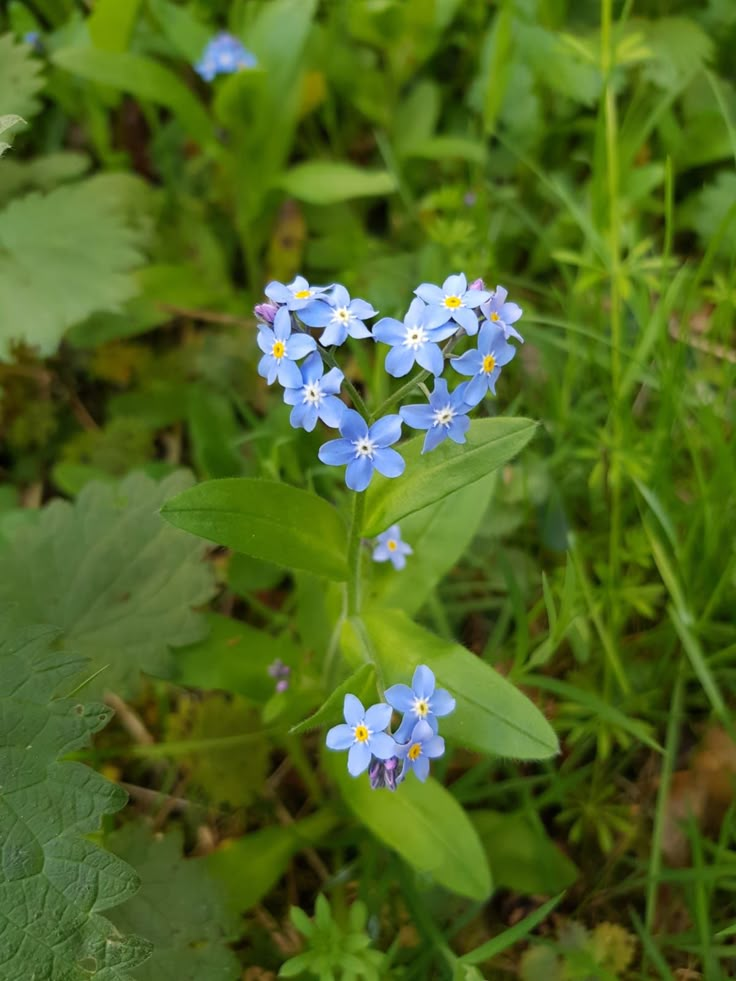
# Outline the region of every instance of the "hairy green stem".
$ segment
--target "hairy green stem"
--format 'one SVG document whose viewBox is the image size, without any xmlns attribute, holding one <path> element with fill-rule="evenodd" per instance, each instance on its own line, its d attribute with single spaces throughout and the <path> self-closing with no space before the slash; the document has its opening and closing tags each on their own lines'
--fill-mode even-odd
<svg viewBox="0 0 736 981">
<path fill-rule="evenodd" d="M 420 386 L 432 373 L 427 370 L 423 370 L 403 385 L 394 393 L 385 400 L 372 414 L 369 421 L 373 422 L 382 416 L 388 408 L 402 400 L 405 395 L 409 394 Z M 447 357 L 458 339 L 459 335 L 455 334 L 448 341 L 444 348 L 442 349 L 443 357 Z"/>
<path fill-rule="evenodd" d="M 348 537 L 347 559 L 348 565 L 347 596 L 347 616 L 356 616 L 360 613 L 361 599 L 361 540 L 365 509 L 365 492 L 354 492 L 351 522 Z"/>
</svg>

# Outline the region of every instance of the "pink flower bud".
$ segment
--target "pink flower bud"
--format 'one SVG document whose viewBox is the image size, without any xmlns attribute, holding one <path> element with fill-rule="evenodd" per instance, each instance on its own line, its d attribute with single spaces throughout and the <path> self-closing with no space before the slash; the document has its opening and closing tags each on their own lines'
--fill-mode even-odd
<svg viewBox="0 0 736 981">
<path fill-rule="evenodd" d="M 257 304 L 254 308 L 255 316 L 267 323 L 272 324 L 279 307 L 275 304 L 266 302 L 268 303 Z"/>
<path fill-rule="evenodd" d="M 469 285 L 468 290 L 476 290 L 480 291 L 485 290 L 485 285 L 483 279 L 478 278 Z"/>
</svg>

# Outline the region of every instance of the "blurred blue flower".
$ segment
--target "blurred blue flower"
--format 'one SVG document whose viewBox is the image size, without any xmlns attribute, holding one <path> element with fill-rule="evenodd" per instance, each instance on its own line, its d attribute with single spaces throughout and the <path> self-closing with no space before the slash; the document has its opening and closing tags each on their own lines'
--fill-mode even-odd
<svg viewBox="0 0 736 981">
<path fill-rule="evenodd" d="M 345 478 L 348 488 L 357 491 L 364 491 L 371 481 L 374 469 L 388 478 L 396 477 L 404 472 L 405 462 L 398 452 L 388 447 L 399 440 L 401 435 L 401 420 L 399 415 L 388 415 L 378 420 L 370 427 L 357 411 L 345 408 L 339 427 L 342 438 L 325 443 L 319 450 L 319 460 L 329 465 L 347 465 Z"/>
<path fill-rule="evenodd" d="M 402 540 L 398 524 L 394 524 L 386 531 L 377 536 L 372 557 L 373 561 L 378 562 L 390 561 L 396 570 L 402 570 L 406 564 L 406 556 L 413 553 L 412 547 Z"/>
<path fill-rule="evenodd" d="M 315 350 L 305 360 L 300 368 L 302 384 L 295 387 L 287 386 L 284 396 L 285 403 L 294 406 L 290 416 L 290 423 L 295 428 L 301 427 L 310 432 L 314 430 L 318 419 L 333 428 L 337 428 L 346 408 L 343 402 L 337 397 L 344 375 L 338 368 L 333 368 L 324 376 L 324 366 L 319 352 Z"/>
<path fill-rule="evenodd" d="M 515 355 L 516 349 L 506 341 L 503 327 L 486 320 L 480 329 L 477 349 L 469 350 L 459 357 L 451 360 L 452 367 L 461 374 L 474 376 L 464 390 L 464 398 L 467 404 L 472 407 L 478 404 L 489 390 L 495 395 L 495 383 L 502 369 Z"/>
<path fill-rule="evenodd" d="M 277 281 L 269 282 L 264 291 L 266 296 L 274 302 L 280 305 L 285 305 L 289 311 L 301 311 L 326 291 L 327 287 L 321 287 L 311 286 L 303 276 L 297 276 L 292 283 L 285 285 Z"/>
<path fill-rule="evenodd" d="M 375 316 L 377 312 L 367 301 L 360 299 L 352 299 L 344 286 L 337 284 L 333 288 L 331 293 L 315 300 L 299 312 L 299 316 L 303 323 L 311 327 L 325 327 L 320 339 L 323 346 L 340 345 L 345 341 L 348 335 L 357 338 L 371 337 L 371 333 L 364 323 L 365 319 Z"/>
<path fill-rule="evenodd" d="M 37 53 L 41 53 L 44 47 L 42 38 L 40 32 L 33 30 L 25 33 L 23 37 L 24 42 L 28 45 Z"/>
<path fill-rule="evenodd" d="M 407 744 L 397 746 L 397 756 L 403 760 L 403 765 L 400 780 L 405 779 L 409 770 L 413 770 L 420 781 L 425 781 L 429 775 L 430 759 L 440 758 L 445 752 L 445 743 L 443 738 L 435 734 L 429 724 L 423 720 L 416 723 Z"/>
<path fill-rule="evenodd" d="M 471 406 L 466 402 L 465 393 L 468 383 L 462 383 L 450 394 L 445 379 L 436 378 L 433 392 L 429 395 L 429 405 L 415 404 L 401 407 L 399 411 L 404 422 L 412 428 L 428 430 L 421 453 L 429 452 L 448 437 L 455 442 L 460 444 L 465 443 L 465 435 L 470 424 L 467 414 Z"/>
<path fill-rule="evenodd" d="M 244 69 L 254 68 L 258 62 L 253 54 L 245 48 L 237 38 L 226 32 L 220 32 L 208 42 L 200 60 L 194 65 L 195 70 L 205 81 L 210 82 L 219 74 L 229 74 Z"/>
<path fill-rule="evenodd" d="M 423 321 L 427 308 L 423 301 L 417 297 L 412 302 L 402 324 L 394 318 L 383 318 L 374 325 L 373 336 L 378 341 L 391 345 L 392 349 L 386 357 L 385 366 L 387 372 L 394 377 L 401 377 L 407 374 L 415 363 L 431 372 L 436 376 L 442 373 L 444 365 L 442 352 L 437 342 L 449 336 L 442 328 L 428 329 L 424 326 Z M 454 333 L 454 324 L 449 332 Z"/>
<path fill-rule="evenodd" d="M 355 778 L 369 767 L 373 755 L 380 760 L 387 760 L 397 755 L 397 749 L 394 739 L 384 731 L 390 723 L 392 711 L 389 705 L 381 703 L 372 706 L 366 710 L 360 700 L 355 695 L 347 693 L 344 699 L 344 711 L 345 724 L 340 724 L 331 728 L 326 735 L 326 746 L 333 750 L 348 750 L 348 771 Z"/>
<path fill-rule="evenodd" d="M 299 368 L 294 362 L 317 348 L 314 338 L 305 334 L 292 334 L 291 317 L 286 307 L 281 307 L 275 316 L 273 328 L 263 324 L 259 325 L 257 343 L 264 355 L 258 366 L 258 374 L 266 379 L 269 386 L 277 379 L 285 388 L 296 388 L 302 386 L 302 376 Z"/>
<path fill-rule="evenodd" d="M 447 690 L 435 688 L 435 677 L 430 668 L 425 665 L 420 665 L 415 669 L 411 687 L 404 684 L 397 684 L 390 687 L 385 694 L 386 701 L 398 711 L 404 713 L 404 717 L 395 735 L 397 742 L 403 743 L 413 731 L 415 725 L 420 721 L 427 723 L 433 733 L 437 733 L 438 729 L 437 719 L 449 715 L 455 708 L 455 700 Z"/>
<path fill-rule="evenodd" d="M 500 285 L 490 294 L 490 298 L 481 307 L 481 311 L 489 321 L 502 327 L 506 341 L 510 337 L 514 337 L 523 343 L 524 339 L 512 325 L 521 318 L 523 311 L 516 303 L 506 302 L 508 291 Z"/>
<path fill-rule="evenodd" d="M 426 283 L 420 285 L 414 292 L 426 302 L 429 308 L 426 314 L 425 327 L 429 329 L 442 327 L 448 332 L 443 336 L 450 336 L 457 328 L 450 329 L 452 320 L 470 335 L 476 334 L 478 330 L 478 319 L 474 310 L 491 297 L 490 293 L 481 289 L 468 289 L 466 278 L 464 274 L 449 276 L 444 282 L 442 287 Z"/>
</svg>

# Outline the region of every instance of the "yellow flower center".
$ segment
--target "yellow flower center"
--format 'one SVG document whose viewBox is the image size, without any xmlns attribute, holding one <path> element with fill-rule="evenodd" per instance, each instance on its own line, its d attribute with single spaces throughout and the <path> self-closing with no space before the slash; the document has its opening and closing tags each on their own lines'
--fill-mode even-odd
<svg viewBox="0 0 736 981">
<path fill-rule="evenodd" d="M 312 295 L 312 291 L 309 289 L 306 289 L 295 292 L 294 297 L 297 299 L 304 299 L 308 298 Z"/>
<path fill-rule="evenodd" d="M 495 322 L 499 321 L 500 317 L 498 313 L 496 312 L 492 312 L 490 316 L 490 319 Z"/>
<path fill-rule="evenodd" d="M 357 742 L 361 743 L 365 743 L 369 737 L 369 733 L 367 727 L 362 724 L 358 724 L 354 729 L 354 737 Z"/>
<path fill-rule="evenodd" d="M 429 711 L 429 705 L 427 699 L 417 699 L 415 703 L 414 707 L 416 714 L 423 718 L 426 717 Z"/>
<path fill-rule="evenodd" d="M 458 295 L 446 296 L 444 300 L 444 305 L 448 308 L 452 309 L 456 309 L 462 306 L 462 300 Z"/>
<path fill-rule="evenodd" d="M 272 349 L 272 355 L 277 359 L 281 359 L 285 354 L 285 345 L 282 341 L 278 340 L 273 343 Z"/>
<path fill-rule="evenodd" d="M 482 370 L 484 373 L 489 374 L 493 371 L 496 365 L 496 361 L 494 356 L 491 354 L 487 354 L 483 359 L 482 366 Z"/>
<path fill-rule="evenodd" d="M 417 760 L 421 754 L 422 748 L 420 743 L 414 743 L 408 751 L 408 758 L 413 761 Z"/>
<path fill-rule="evenodd" d="M 387 547 L 389 551 L 394 552 L 397 548 L 397 543 L 395 540 L 391 539 L 387 541 Z"/>
</svg>

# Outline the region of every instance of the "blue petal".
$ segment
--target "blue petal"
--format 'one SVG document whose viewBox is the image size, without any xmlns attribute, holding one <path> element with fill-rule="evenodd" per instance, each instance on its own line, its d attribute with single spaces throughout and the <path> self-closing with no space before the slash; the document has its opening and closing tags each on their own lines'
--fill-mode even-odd
<svg viewBox="0 0 736 981">
<path fill-rule="evenodd" d="M 426 741 L 422 748 L 423 757 L 424 756 L 431 759 L 441 757 L 445 751 L 445 742 L 443 737 L 436 735 Z"/>
<path fill-rule="evenodd" d="M 433 342 L 440 342 L 448 338 L 454 334 L 459 330 L 458 324 L 450 318 L 445 310 L 445 319 L 439 326 L 428 329 L 428 338 Z"/>
<path fill-rule="evenodd" d="M 445 689 L 436 689 L 431 700 L 431 705 L 432 713 L 438 717 L 443 717 L 454 711 L 456 704 L 454 697 Z"/>
<path fill-rule="evenodd" d="M 364 339 L 372 336 L 371 332 L 361 320 L 357 319 L 351 319 L 349 322 L 347 327 L 349 336 L 358 339 Z"/>
<path fill-rule="evenodd" d="M 397 550 L 391 553 L 390 559 L 393 565 L 396 570 L 400 571 L 404 569 L 406 565 L 406 559 L 404 554 Z"/>
<path fill-rule="evenodd" d="M 331 428 L 339 428 L 343 415 L 346 410 L 345 404 L 340 399 L 335 396 L 327 396 L 321 402 L 318 412 L 319 417 L 325 424 Z"/>
<path fill-rule="evenodd" d="M 373 561 L 380 562 L 387 562 L 391 557 L 392 553 L 390 552 L 386 543 L 380 543 L 375 546 L 372 556 Z"/>
<path fill-rule="evenodd" d="M 264 292 L 267 297 L 277 303 L 286 303 L 292 298 L 292 294 L 288 287 L 277 281 L 271 281 L 266 287 Z"/>
<path fill-rule="evenodd" d="M 301 371 L 302 377 L 305 383 L 313 383 L 321 378 L 324 370 L 322 359 L 318 351 L 313 350 L 306 359 L 301 366 Z M 324 391 L 324 382 L 321 387 Z"/>
<path fill-rule="evenodd" d="M 365 723 L 370 730 L 375 733 L 379 732 L 387 728 L 391 720 L 392 710 L 389 704 L 379 703 L 368 708 L 365 714 Z"/>
<path fill-rule="evenodd" d="M 349 310 L 355 317 L 361 321 L 377 315 L 377 311 L 373 308 L 371 304 L 364 300 L 356 298 L 349 305 Z"/>
<path fill-rule="evenodd" d="M 415 404 L 401 407 L 400 414 L 405 423 L 412 428 L 421 430 L 431 428 L 434 420 L 432 408 L 428 405 Z"/>
<path fill-rule="evenodd" d="M 423 320 L 424 314 L 427 308 L 425 304 L 421 298 L 417 296 L 412 301 L 404 318 L 404 325 L 411 326 L 424 325 Z"/>
<path fill-rule="evenodd" d="M 435 687 L 435 676 L 429 667 L 425 665 L 418 665 L 414 672 L 412 680 L 412 687 L 419 698 L 427 699 L 431 697 Z"/>
<path fill-rule="evenodd" d="M 319 299 L 311 301 L 304 307 L 298 311 L 299 318 L 305 325 L 313 327 L 322 327 L 327 325 L 330 321 L 333 315 L 333 309 L 325 302 Z"/>
<path fill-rule="evenodd" d="M 327 325 L 320 338 L 320 343 L 325 347 L 333 345 L 342 345 L 348 336 L 348 328 L 343 322 L 337 321 L 332 321 Z"/>
<path fill-rule="evenodd" d="M 327 442 L 320 447 L 318 453 L 318 457 L 323 463 L 334 466 L 345 465 L 355 458 L 355 449 L 351 441 L 344 439 L 336 439 Z"/>
<path fill-rule="evenodd" d="M 307 403 L 304 406 L 304 411 L 302 415 L 302 425 L 306 432 L 311 432 L 315 429 L 317 421 L 319 417 L 319 413 L 316 405 Z"/>
<path fill-rule="evenodd" d="M 322 379 L 321 384 L 321 390 L 327 395 L 335 395 L 339 392 L 344 376 L 341 370 L 335 367 L 327 372 Z"/>
<path fill-rule="evenodd" d="M 481 374 L 477 374 L 468 384 L 465 394 L 465 400 L 468 405 L 472 407 L 477 405 L 486 396 L 488 389 L 488 384 L 485 376 Z"/>
<path fill-rule="evenodd" d="M 461 444 L 465 443 L 466 439 L 465 435 L 470 425 L 470 419 L 465 415 L 454 417 L 447 429 L 447 436 L 456 443 Z"/>
<path fill-rule="evenodd" d="M 436 378 L 433 391 L 428 399 L 433 409 L 439 409 L 444 408 L 447 403 L 449 396 L 448 386 L 446 380 L 442 378 Z"/>
<path fill-rule="evenodd" d="M 423 454 L 431 451 L 447 438 L 448 430 L 443 426 L 437 425 L 429 429 L 425 438 L 422 450 Z"/>
<path fill-rule="evenodd" d="M 420 366 L 431 372 L 434 376 L 439 376 L 442 372 L 444 368 L 444 361 L 442 353 L 438 345 L 433 343 L 426 343 L 416 351 L 416 359 Z"/>
<path fill-rule="evenodd" d="M 350 303 L 350 297 L 346 288 L 340 284 L 336 284 L 333 288 L 330 299 L 332 306 L 336 308 L 348 307 Z"/>
<path fill-rule="evenodd" d="M 395 318 L 384 317 L 373 326 L 373 334 L 374 338 L 382 342 L 393 346 L 402 343 L 406 335 L 406 327 Z"/>
<path fill-rule="evenodd" d="M 508 292 L 503 286 L 497 285 L 493 298 L 493 301 L 496 306 L 495 308 L 499 310 L 505 304 Z"/>
<path fill-rule="evenodd" d="M 288 388 L 284 390 L 283 397 L 285 404 L 296 406 L 303 403 L 303 388 Z"/>
<path fill-rule="evenodd" d="M 399 476 L 404 472 L 405 466 L 405 461 L 397 451 L 387 448 L 380 448 L 375 451 L 374 456 L 373 465 L 380 474 L 389 478 L 394 478 Z"/>
<path fill-rule="evenodd" d="M 392 758 L 396 753 L 396 745 L 394 739 L 388 734 L 384 732 L 377 732 L 370 738 L 370 749 L 374 756 L 381 760 L 386 760 Z"/>
<path fill-rule="evenodd" d="M 511 325 L 521 318 L 523 311 L 516 303 L 505 303 L 499 312 L 501 320 L 507 325 Z"/>
<path fill-rule="evenodd" d="M 467 290 L 467 280 L 464 273 L 448 276 L 443 284 L 442 289 L 445 295 L 454 295 L 462 297 Z"/>
<path fill-rule="evenodd" d="M 389 705 L 398 711 L 403 713 L 410 712 L 415 698 L 415 694 L 411 688 L 404 684 L 396 684 L 387 689 L 384 696 Z"/>
<path fill-rule="evenodd" d="M 370 483 L 373 473 L 373 462 L 367 457 L 359 457 L 361 458 L 351 460 L 347 467 L 345 477 L 346 485 L 352 490 L 360 492 L 364 491 Z"/>
<path fill-rule="evenodd" d="M 277 370 L 277 377 L 280 384 L 286 388 L 293 388 L 298 386 L 302 382 L 301 374 L 297 365 L 292 361 L 282 357 Z"/>
<path fill-rule="evenodd" d="M 290 414 L 290 425 L 295 428 L 299 428 L 303 426 L 307 407 L 307 404 L 303 402 L 299 402 L 299 404 L 295 405 Z"/>
<path fill-rule="evenodd" d="M 434 731 L 426 720 L 421 719 L 414 725 L 411 736 L 411 741 L 423 743 L 425 742 L 434 735 Z M 415 690 L 416 692 L 416 686 L 414 686 Z"/>
<path fill-rule="evenodd" d="M 304 357 L 308 354 L 316 349 L 316 341 L 312 336 L 300 333 L 298 334 L 293 334 L 286 340 L 286 357 L 292 360 L 297 360 Z"/>
<path fill-rule="evenodd" d="M 343 712 L 346 723 L 352 726 L 356 726 L 364 721 L 365 710 L 361 701 L 353 694 L 348 693 L 344 696 Z"/>
<path fill-rule="evenodd" d="M 451 320 L 450 312 L 443 306 L 433 306 L 428 308 L 424 315 L 424 325 L 427 330 L 438 330 L 446 326 Z M 457 328 L 453 325 L 451 333 L 454 333 Z"/>
<path fill-rule="evenodd" d="M 471 349 L 459 357 L 451 359 L 451 364 L 454 370 L 463 375 L 476 375 L 481 369 L 483 358 L 482 354 L 476 349 Z"/>
<path fill-rule="evenodd" d="M 441 304 L 444 298 L 444 293 L 436 284 L 422 283 L 415 289 L 414 293 L 428 304 Z"/>
<path fill-rule="evenodd" d="M 349 748 L 355 740 L 352 727 L 346 724 L 340 724 L 331 728 L 326 735 L 326 743 L 327 747 L 333 750 L 344 750 Z"/>
<path fill-rule="evenodd" d="M 266 378 L 267 384 L 271 385 L 276 379 L 278 371 L 278 362 L 270 353 L 261 358 L 257 367 L 257 371 L 260 376 Z"/>
<path fill-rule="evenodd" d="M 257 344 L 261 351 L 266 354 L 270 354 L 272 350 L 275 339 L 273 332 L 270 328 L 262 327 L 258 330 L 257 339 Z"/>
<path fill-rule="evenodd" d="M 489 291 L 481 290 L 468 290 L 464 295 L 463 300 L 466 306 L 472 308 L 476 308 L 486 301 L 488 301 L 491 295 Z"/>
<path fill-rule="evenodd" d="M 453 313 L 454 320 L 463 327 L 468 335 L 475 335 L 478 331 L 478 319 L 475 311 L 465 307 L 459 307 Z"/>
<path fill-rule="evenodd" d="M 369 746 L 365 743 L 354 743 L 350 748 L 348 756 L 348 771 L 353 777 L 357 777 L 367 769 L 370 763 L 372 754 Z"/>
<path fill-rule="evenodd" d="M 275 336 L 278 340 L 284 341 L 290 336 L 292 327 L 291 319 L 291 315 L 286 307 L 280 307 L 274 316 L 273 329 Z"/>
<path fill-rule="evenodd" d="M 397 378 L 402 377 L 410 371 L 415 361 L 415 353 L 408 347 L 400 344 L 393 347 L 386 357 L 385 364 L 385 370 L 392 376 Z"/>
<path fill-rule="evenodd" d="M 376 442 L 377 446 L 382 448 L 390 445 L 398 441 L 401 436 L 401 417 L 397 414 L 390 414 L 379 419 L 370 427 L 369 434 L 370 438 Z"/>
<path fill-rule="evenodd" d="M 406 747 L 401 747 L 399 744 L 408 742 L 412 733 L 416 720 L 414 713 L 407 713 L 404 716 L 398 728 L 393 735 L 398 746 L 397 755 L 401 756 L 405 755 Z M 401 751 L 403 748 L 403 754 Z"/>
<path fill-rule="evenodd" d="M 413 769 L 415 774 L 420 781 L 423 782 L 428 778 L 430 766 L 429 759 L 421 755 L 413 764 Z"/>
<path fill-rule="evenodd" d="M 355 441 L 368 435 L 368 427 L 366 422 L 358 412 L 352 409 L 346 409 L 343 416 L 340 428 L 341 435 L 350 440 Z"/>
<path fill-rule="evenodd" d="M 496 322 L 490 321 L 485 321 L 481 326 L 478 338 L 478 349 L 482 355 L 486 355 L 492 351 L 495 343 L 504 338 L 504 331 L 503 326 Z"/>
</svg>

